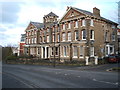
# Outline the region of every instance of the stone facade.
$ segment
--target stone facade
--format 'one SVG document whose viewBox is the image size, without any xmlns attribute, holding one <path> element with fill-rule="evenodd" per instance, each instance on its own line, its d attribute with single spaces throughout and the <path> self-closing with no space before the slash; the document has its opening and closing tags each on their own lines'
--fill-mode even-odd
<svg viewBox="0 0 120 90">
<path fill-rule="evenodd" d="M 91 60 L 93 60 L 89 58 L 95 58 L 93 59 L 97 58 L 95 57 L 102 58 L 109 55 L 110 54 L 116 54 L 117 52 L 118 47 L 117 40 L 117 24 L 111 21 L 100 16 L 100 11 L 97 7 L 93 8 L 93 13 L 83 10 L 73 7 L 67 7 L 65 14 L 59 21 L 57 20 L 58 16 L 51 12 L 43 17 L 43 23 L 30 22 L 30 23 L 25 31 L 27 36 L 26 37 L 25 54 L 32 55 L 39 58 L 44 59 L 52 60 L 54 57 L 57 60 L 62 62 L 72 60 L 85 61 L 87 57 Z"/>
</svg>

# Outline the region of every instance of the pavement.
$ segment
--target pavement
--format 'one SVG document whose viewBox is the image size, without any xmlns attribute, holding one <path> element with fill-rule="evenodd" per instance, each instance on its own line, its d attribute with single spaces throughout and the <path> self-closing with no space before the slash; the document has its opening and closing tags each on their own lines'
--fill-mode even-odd
<svg viewBox="0 0 120 90">
<path fill-rule="evenodd" d="M 117 88 L 118 86 L 118 73 L 116 72 L 109 72 L 105 70 L 112 67 L 115 67 L 119 64 L 109 64 L 93 66 L 80 66 L 82 67 L 74 66 L 57 66 L 54 68 L 53 66 L 49 66 L 31 65 L 20 65 L 4 64 L 2 67 L 3 71 L 2 69 L 3 79 L 2 77 L 3 84 L 3 88 Z"/>
<path fill-rule="evenodd" d="M 105 72 L 110 70 L 111 68 L 116 67 L 120 67 L 120 62 L 119 64 L 117 63 L 113 63 L 111 64 L 107 64 L 99 65 L 95 65 L 81 66 L 71 66 L 73 65 L 69 66 L 61 65 L 56 65 L 55 67 L 51 65 L 33 65 L 36 66 L 45 67 L 49 68 L 62 69 L 76 70 L 85 70 L 98 71 L 105 71 Z M 28 66 L 29 66 L 29 65 L 28 64 Z M 111 72 L 112 72 L 112 71 L 111 70 Z"/>
</svg>

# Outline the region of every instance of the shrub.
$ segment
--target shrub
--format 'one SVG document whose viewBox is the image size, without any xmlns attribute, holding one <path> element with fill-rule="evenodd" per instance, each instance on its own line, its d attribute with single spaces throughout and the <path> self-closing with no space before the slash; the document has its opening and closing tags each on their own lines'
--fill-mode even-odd
<svg viewBox="0 0 120 90">
<path fill-rule="evenodd" d="M 10 55 L 6 57 L 6 60 L 16 60 L 18 58 L 14 55 Z"/>
</svg>

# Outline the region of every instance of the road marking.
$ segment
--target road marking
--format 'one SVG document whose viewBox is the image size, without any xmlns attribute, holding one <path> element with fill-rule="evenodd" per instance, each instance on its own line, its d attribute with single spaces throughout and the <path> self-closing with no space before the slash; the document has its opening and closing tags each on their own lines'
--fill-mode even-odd
<svg viewBox="0 0 120 90">
<path fill-rule="evenodd" d="M 80 79 L 80 76 L 76 76 L 79 77 Z"/>
<path fill-rule="evenodd" d="M 63 74 L 66 76 L 68 74 Z"/>
<path fill-rule="evenodd" d="M 93 81 L 104 83 L 116 85 L 118 85 L 118 82 L 115 83 L 103 81 L 98 81 L 100 80 L 93 79 Z"/>
<path fill-rule="evenodd" d="M 55 72 L 55 74 L 60 74 L 62 72 Z"/>
</svg>

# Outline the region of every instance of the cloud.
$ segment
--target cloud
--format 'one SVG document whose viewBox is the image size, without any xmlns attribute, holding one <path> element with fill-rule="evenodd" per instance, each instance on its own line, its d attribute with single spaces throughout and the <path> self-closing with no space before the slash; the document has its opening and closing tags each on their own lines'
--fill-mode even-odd
<svg viewBox="0 0 120 90">
<path fill-rule="evenodd" d="M 18 13 L 20 10 L 20 5 L 24 3 L 20 2 L 1 2 L 1 4 L 2 10 L 0 14 L 2 15 L 2 22 L 3 24 L 16 23 L 18 19 Z"/>
<path fill-rule="evenodd" d="M 117 15 L 113 12 L 116 12 L 117 4 L 116 2 L 120 1 L 118 0 L 2 0 L 2 3 L 0 0 L 0 21 L 3 21 L 1 22 L 0 23 L 0 44 L 5 45 L 3 44 L 12 43 L 16 43 L 20 41 L 20 34 L 24 33 L 24 31 L 28 25 L 30 21 L 41 22 L 42 24 L 44 15 L 46 15 L 50 12 L 52 11 L 53 12 L 60 17 L 59 18 L 59 19 L 63 16 L 66 11 L 67 6 L 71 6 L 75 7 L 92 12 L 93 7 L 96 7 L 100 9 L 101 15 L 102 16 L 109 19 L 114 21 L 116 20 L 115 18 Z"/>
</svg>

